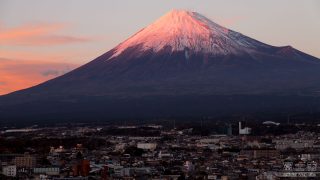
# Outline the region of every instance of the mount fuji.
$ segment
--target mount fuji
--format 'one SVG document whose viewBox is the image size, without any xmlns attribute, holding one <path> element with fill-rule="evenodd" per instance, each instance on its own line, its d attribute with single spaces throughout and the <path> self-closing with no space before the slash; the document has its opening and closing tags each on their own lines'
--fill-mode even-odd
<svg viewBox="0 0 320 180">
<path fill-rule="evenodd" d="M 319 95 L 320 89 L 320 60 L 289 46 L 277 47 L 266 44 L 219 25 L 198 13 L 181 10 L 172 10 L 153 23 L 135 34 L 109 51 L 86 64 L 64 75 L 33 87 L 6 95 L 0 97 L 0 120 L 25 120 L 64 119 L 68 120 L 89 119 L 134 118 L 168 117 L 211 116 L 219 114 L 246 113 L 273 111 L 277 112 L 288 111 L 307 111 L 311 110 L 319 111 L 320 107 Z"/>
</svg>

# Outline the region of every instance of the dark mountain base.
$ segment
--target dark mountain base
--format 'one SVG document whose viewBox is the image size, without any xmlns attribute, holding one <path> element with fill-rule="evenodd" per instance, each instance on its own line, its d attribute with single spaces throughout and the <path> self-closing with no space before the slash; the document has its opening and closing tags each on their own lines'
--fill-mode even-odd
<svg viewBox="0 0 320 180">
<path fill-rule="evenodd" d="M 49 124 L 53 123 L 74 122 L 117 122 L 118 119 L 135 120 L 139 119 L 150 120 L 160 118 L 197 119 L 204 117 L 229 117 L 234 116 L 238 117 L 245 116 L 258 116 L 262 117 L 269 114 L 278 114 L 282 116 L 289 114 L 315 113 L 320 112 L 320 97 L 306 96 L 298 96 L 260 95 L 240 95 L 218 96 L 154 96 L 138 98 L 124 98 L 96 97 L 89 96 L 87 97 L 69 97 L 67 101 L 59 101 L 55 99 L 49 99 L 36 102 L 0 107 L 0 118 L 2 124 L 25 124 L 44 123 Z"/>
</svg>

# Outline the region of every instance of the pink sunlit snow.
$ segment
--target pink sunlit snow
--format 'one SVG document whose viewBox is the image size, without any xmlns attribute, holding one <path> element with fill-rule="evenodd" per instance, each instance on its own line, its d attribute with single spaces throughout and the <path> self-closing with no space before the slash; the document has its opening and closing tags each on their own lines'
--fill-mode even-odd
<svg viewBox="0 0 320 180">
<path fill-rule="evenodd" d="M 234 31 L 230 30 L 215 23 L 203 16 L 197 13 L 183 10 L 172 10 L 147 27 L 143 29 L 116 47 L 115 52 L 109 59 L 111 59 L 119 55 L 128 48 L 136 46 L 142 46 L 141 52 L 150 49 L 157 52 L 166 47 L 170 46 L 172 51 L 182 51 L 187 50 L 195 53 L 200 52 L 215 55 L 237 54 L 246 51 L 251 51 L 262 46 L 266 47 L 266 45 Z"/>
</svg>

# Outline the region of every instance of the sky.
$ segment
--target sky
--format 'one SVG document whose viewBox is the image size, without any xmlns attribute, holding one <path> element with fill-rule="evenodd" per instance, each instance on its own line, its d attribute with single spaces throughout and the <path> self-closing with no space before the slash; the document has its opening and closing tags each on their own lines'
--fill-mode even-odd
<svg viewBox="0 0 320 180">
<path fill-rule="evenodd" d="M 30 0 L 26 1 L 16 0 L 0 0 L 0 95 L 35 85 L 52 78 L 56 77 L 92 60 L 103 53 L 111 49 L 144 27 L 148 25 L 172 9 L 184 9 L 198 12 L 219 24 L 265 43 L 276 46 L 283 46 L 290 45 L 313 56 L 320 57 L 320 1 L 316 0 L 208 0 L 98 0 Z"/>
</svg>

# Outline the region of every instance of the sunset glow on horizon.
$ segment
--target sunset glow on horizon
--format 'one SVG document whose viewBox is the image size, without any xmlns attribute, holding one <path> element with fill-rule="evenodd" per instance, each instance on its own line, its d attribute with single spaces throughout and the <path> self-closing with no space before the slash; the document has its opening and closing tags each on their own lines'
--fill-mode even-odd
<svg viewBox="0 0 320 180">
<path fill-rule="evenodd" d="M 307 0 L 302 2 L 298 0 L 288 0 L 278 1 L 274 0 L 259 2 L 252 0 L 230 1 L 232 0 L 222 1 L 209 0 L 198 2 L 189 0 L 185 1 L 174 0 L 156 1 L 141 0 L 120 2 L 99 0 L 94 2 L 90 1 L 75 0 L 65 1 L 60 0 L 54 1 L 36 1 L 0 0 L 0 95 L 30 87 L 63 74 L 90 61 L 111 49 L 138 31 L 156 20 L 172 9 L 187 9 L 201 13 L 215 22 L 230 29 L 237 31 L 268 44 L 276 46 L 284 46 L 288 45 L 314 56 L 320 58 L 320 20 L 320 2 L 316 0 Z"/>
</svg>

